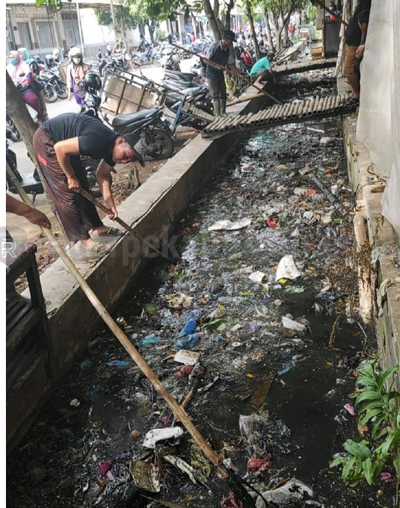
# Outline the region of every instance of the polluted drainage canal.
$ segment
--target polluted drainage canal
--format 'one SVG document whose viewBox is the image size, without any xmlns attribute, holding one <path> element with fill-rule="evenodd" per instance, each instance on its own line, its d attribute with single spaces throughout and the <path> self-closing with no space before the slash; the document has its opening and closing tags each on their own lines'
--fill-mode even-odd
<svg viewBox="0 0 400 508">
<path fill-rule="evenodd" d="M 171 410 L 108 330 L 102 330 L 89 345 L 87 354 L 62 383 L 8 463 L 8 507 L 140 507 L 161 505 L 149 498 L 159 498 L 168 507 L 266 507 L 254 488 L 274 506 L 385 507 L 378 495 L 388 496 L 386 484 L 357 488 L 343 486 L 339 468 L 328 469 L 334 454 L 343 451 L 343 442 L 357 431 L 349 393 L 354 390 L 354 371 L 370 346 L 357 315 L 357 286 L 352 219 L 354 204 L 347 180 L 341 133 L 336 122 L 323 121 L 282 127 L 256 135 L 241 144 L 179 224 L 175 245 L 182 258 L 175 267 L 155 259 L 131 288 L 115 317 L 172 396 L 185 407 L 190 417 L 231 475 L 223 479 L 179 422 L 174 421 Z"/>
</svg>

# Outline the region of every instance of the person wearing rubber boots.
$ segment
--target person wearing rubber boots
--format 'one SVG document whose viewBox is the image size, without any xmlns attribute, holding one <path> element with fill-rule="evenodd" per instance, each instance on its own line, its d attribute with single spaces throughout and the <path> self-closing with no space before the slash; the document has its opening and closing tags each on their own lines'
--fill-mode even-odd
<svg viewBox="0 0 400 508">
<path fill-rule="evenodd" d="M 214 116 L 226 116 L 226 103 L 227 97 L 225 80 L 223 71 L 206 65 L 206 77 L 210 94 L 213 102 Z M 218 41 L 213 44 L 208 52 L 207 59 L 229 69 L 240 77 L 240 72 L 236 69 L 233 49 L 232 44 L 235 40 L 235 34 L 230 30 L 226 30 L 221 41 Z"/>
</svg>

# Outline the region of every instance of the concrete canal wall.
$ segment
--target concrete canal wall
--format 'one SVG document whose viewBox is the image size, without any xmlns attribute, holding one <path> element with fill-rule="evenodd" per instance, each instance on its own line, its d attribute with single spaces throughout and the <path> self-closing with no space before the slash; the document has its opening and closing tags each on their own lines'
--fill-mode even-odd
<svg viewBox="0 0 400 508">
<path fill-rule="evenodd" d="M 51 369 L 41 364 L 25 381 L 25 387 L 34 382 L 35 390 L 29 390 L 33 399 L 28 409 L 23 400 L 24 390 L 20 390 L 18 395 L 8 402 L 7 411 L 19 413 L 20 425 L 10 424 L 7 429 L 7 454 L 22 439 L 40 408 L 50 397 L 53 389 L 84 352 L 88 342 L 94 338 L 102 320 L 60 258 L 40 276 L 51 332 Z M 132 227 L 137 235 L 153 245 L 157 239 L 166 238 L 188 206 L 199 193 L 241 139 L 236 133 L 213 140 L 206 140 L 199 135 L 165 164 L 137 190 L 118 207 L 119 216 Z M 139 248 L 138 240 L 127 234 L 113 242 L 112 252 L 104 258 L 91 262 L 76 259 L 74 248 L 69 252 L 79 270 L 105 307 L 110 311 L 116 308 L 124 292 L 146 265 L 149 258 L 147 249 Z M 248 113 L 261 108 L 266 99 L 259 99 L 231 106 L 229 110 L 230 114 Z M 257 90 L 249 88 L 241 98 L 256 94 Z M 105 219 L 104 223 L 112 225 L 112 221 Z M 23 296 L 30 296 L 27 290 Z"/>
</svg>

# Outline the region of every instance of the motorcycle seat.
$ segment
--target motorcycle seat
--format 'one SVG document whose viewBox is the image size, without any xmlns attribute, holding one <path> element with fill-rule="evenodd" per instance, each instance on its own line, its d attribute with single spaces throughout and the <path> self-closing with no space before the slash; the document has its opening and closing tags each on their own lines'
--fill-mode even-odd
<svg viewBox="0 0 400 508">
<path fill-rule="evenodd" d="M 152 109 L 146 109 L 135 113 L 123 114 L 116 117 L 112 120 L 112 125 L 115 127 L 120 127 L 128 124 L 134 122 L 139 121 L 152 116 L 159 112 L 160 108 L 154 108 Z"/>
</svg>

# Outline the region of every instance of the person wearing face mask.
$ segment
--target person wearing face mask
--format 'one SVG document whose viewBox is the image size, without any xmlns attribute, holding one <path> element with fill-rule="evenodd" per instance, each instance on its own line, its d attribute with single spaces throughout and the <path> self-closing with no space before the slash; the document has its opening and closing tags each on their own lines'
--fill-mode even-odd
<svg viewBox="0 0 400 508">
<path fill-rule="evenodd" d="M 91 67 L 83 61 L 83 55 L 81 49 L 77 47 L 73 47 L 70 51 L 69 54 L 71 62 L 67 68 L 67 87 L 69 92 L 68 99 L 71 100 L 73 95 L 78 105 L 83 105 L 85 94 L 85 75 Z"/>
<path fill-rule="evenodd" d="M 11 51 L 9 54 L 9 64 L 7 67 L 7 71 L 13 81 L 25 103 L 32 107 L 38 114 L 39 118 L 41 114 L 41 108 L 39 99 L 34 87 L 34 77 L 28 65 L 20 56 L 19 51 Z"/>
<path fill-rule="evenodd" d="M 38 82 L 36 78 L 40 71 L 36 60 L 32 59 L 29 54 L 28 50 L 25 48 L 19 48 L 18 52 L 22 60 L 29 65 L 30 70 L 32 74 L 33 80 L 32 86 L 39 99 L 40 105 L 40 112 L 37 119 L 41 122 L 45 121 L 48 118 L 47 107 L 43 91 L 44 86 L 39 80 Z"/>
</svg>

